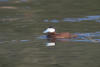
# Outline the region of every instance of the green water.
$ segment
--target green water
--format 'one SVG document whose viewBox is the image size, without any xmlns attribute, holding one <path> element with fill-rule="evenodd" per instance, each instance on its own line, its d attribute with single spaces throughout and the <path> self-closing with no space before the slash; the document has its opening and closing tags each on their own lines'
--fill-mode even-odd
<svg viewBox="0 0 100 67">
<path fill-rule="evenodd" d="M 64 18 L 79 18 L 87 16 L 93 16 L 100 15 L 100 0 L 27 0 L 24 2 L 20 0 L 10 0 L 7 2 L 2 2 L 0 1 L 0 43 L 0 67 L 100 67 L 100 43 L 95 43 L 75 42 L 57 42 L 55 47 L 47 47 L 45 46 L 46 40 L 38 39 L 39 36 L 43 35 L 42 31 L 50 25 L 54 25 L 57 30 L 57 32 L 69 32 L 74 33 L 79 32 L 84 33 L 91 32 L 95 32 L 100 31 L 100 23 L 97 22 L 93 20 L 94 21 L 84 21 L 72 23 L 60 21 L 59 23 L 55 23 L 47 22 L 49 23 L 44 22 L 45 19 L 49 19 L 49 20 L 53 19 L 57 19 L 60 20 Z"/>
</svg>

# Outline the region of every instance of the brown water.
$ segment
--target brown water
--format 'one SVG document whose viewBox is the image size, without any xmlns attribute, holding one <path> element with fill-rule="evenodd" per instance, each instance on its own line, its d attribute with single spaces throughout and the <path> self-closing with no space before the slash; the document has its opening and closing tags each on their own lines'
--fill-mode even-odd
<svg viewBox="0 0 100 67">
<path fill-rule="evenodd" d="M 6 1 L 0 0 L 0 67 L 100 67 L 100 51 L 100 43 L 80 42 L 61 42 L 57 41 L 55 47 L 46 47 L 45 44 L 47 41 L 43 39 L 37 39 L 44 34 L 42 33 L 44 29 L 51 25 L 54 25 L 57 30 L 57 32 L 62 32 L 81 33 L 88 33 L 99 32 L 100 30 L 100 1 L 98 0 L 53 0 L 14 0 Z"/>
</svg>

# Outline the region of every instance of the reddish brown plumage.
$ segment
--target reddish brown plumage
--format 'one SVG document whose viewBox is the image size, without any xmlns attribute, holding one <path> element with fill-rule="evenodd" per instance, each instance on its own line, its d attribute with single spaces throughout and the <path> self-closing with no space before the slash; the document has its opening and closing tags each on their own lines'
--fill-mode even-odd
<svg viewBox="0 0 100 67">
<path fill-rule="evenodd" d="M 77 35 L 69 33 L 70 32 L 58 33 L 55 32 L 51 33 L 49 32 L 47 36 L 49 38 L 68 38 L 68 39 L 77 37 Z"/>
</svg>

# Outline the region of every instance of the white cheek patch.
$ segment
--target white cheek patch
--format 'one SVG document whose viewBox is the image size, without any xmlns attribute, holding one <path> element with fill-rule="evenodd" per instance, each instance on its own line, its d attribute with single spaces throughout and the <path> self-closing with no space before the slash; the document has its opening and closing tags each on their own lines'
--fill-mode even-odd
<svg viewBox="0 0 100 67">
<path fill-rule="evenodd" d="M 43 32 L 43 33 L 54 32 L 55 32 L 55 29 L 53 28 L 48 28 L 44 31 Z"/>
</svg>

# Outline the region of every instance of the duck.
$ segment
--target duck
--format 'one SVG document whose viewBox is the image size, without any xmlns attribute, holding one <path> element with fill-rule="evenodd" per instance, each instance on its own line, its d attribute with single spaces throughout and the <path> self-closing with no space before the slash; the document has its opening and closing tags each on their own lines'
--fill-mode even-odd
<svg viewBox="0 0 100 67">
<path fill-rule="evenodd" d="M 66 32 L 56 33 L 56 29 L 52 26 L 49 26 L 45 31 L 44 29 L 43 33 L 46 34 L 47 38 L 54 38 L 52 39 L 56 38 L 54 39 L 60 39 L 65 38 L 69 39 L 78 37 L 78 35 L 70 33 L 71 32 Z"/>
</svg>

